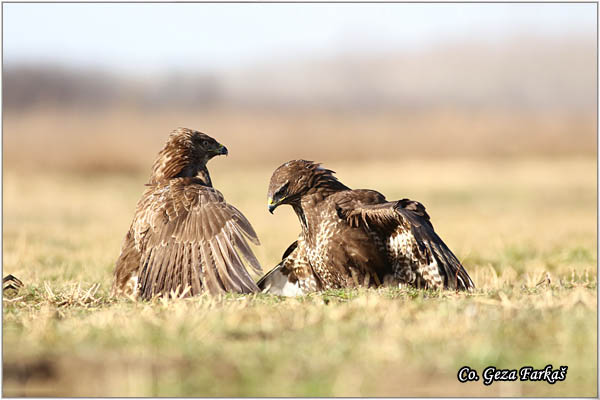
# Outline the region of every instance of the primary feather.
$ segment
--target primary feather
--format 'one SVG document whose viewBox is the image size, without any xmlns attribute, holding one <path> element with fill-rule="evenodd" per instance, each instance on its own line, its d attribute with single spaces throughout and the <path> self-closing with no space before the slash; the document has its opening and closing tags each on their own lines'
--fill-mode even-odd
<svg viewBox="0 0 600 400">
<path fill-rule="evenodd" d="M 421 203 L 407 199 L 390 202 L 381 194 L 372 190 L 352 190 L 335 178 L 332 171 L 310 161 L 294 160 L 282 165 L 273 174 L 269 188 L 269 208 L 272 212 L 279 204 L 291 204 L 299 219 L 302 230 L 292 250 L 288 250 L 279 265 L 259 281 L 258 285 L 262 290 L 283 295 L 283 288 L 297 283 L 300 293 L 326 289 L 359 286 L 377 286 L 390 282 L 410 285 L 423 288 L 441 288 L 468 290 L 474 288 L 473 282 L 460 262 L 435 232 L 425 208 Z"/>
<path fill-rule="evenodd" d="M 136 294 L 146 299 L 159 295 L 174 293 L 194 295 L 204 292 L 215 294 L 226 292 L 250 293 L 258 290 L 238 253 L 240 253 L 254 271 L 261 272 L 261 267 L 246 240 L 259 244 L 258 238 L 250 223 L 240 211 L 226 202 L 221 193 L 212 186 L 206 163 L 214 156 L 227 153 L 227 149 L 212 138 L 200 132 L 184 128 L 180 128 L 172 132 L 164 148 L 153 165 L 153 171 L 146 190 L 138 203 L 132 224 L 125 238 L 116 265 L 113 288 L 114 293 Z"/>
</svg>

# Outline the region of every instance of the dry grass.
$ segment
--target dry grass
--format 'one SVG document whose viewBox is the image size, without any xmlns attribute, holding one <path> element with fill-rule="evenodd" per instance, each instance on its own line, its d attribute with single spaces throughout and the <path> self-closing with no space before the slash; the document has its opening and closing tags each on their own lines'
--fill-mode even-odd
<svg viewBox="0 0 600 400">
<path fill-rule="evenodd" d="M 451 395 L 596 396 L 597 277 L 596 272 L 596 166 L 594 158 L 534 159 L 498 161 L 445 160 L 354 163 L 334 160 L 327 163 L 348 186 L 377 188 L 391 199 L 407 196 L 425 203 L 438 232 L 464 262 L 479 289 L 473 294 L 390 289 L 333 291 L 297 299 L 284 299 L 263 295 L 133 302 L 108 298 L 112 269 L 146 175 L 60 173 L 49 171 L 35 173 L 9 168 L 4 173 L 3 274 L 14 273 L 26 286 L 3 301 L 4 395 L 155 396 L 390 396 Z M 299 230 L 293 211 L 279 208 L 274 216 L 267 213 L 265 193 L 270 173 L 280 162 L 265 160 L 265 166 L 233 166 L 232 157 L 211 161 L 214 184 L 252 221 L 263 244 L 255 250 L 265 269 L 272 267 Z M 548 364 L 569 366 L 566 381 L 555 384 L 519 382 L 484 386 L 481 382 L 461 384 L 455 379 L 458 368 L 467 364 L 481 372 L 484 367 L 517 368 L 528 364 L 541 369 Z"/>
<path fill-rule="evenodd" d="M 72 304 L 44 292 L 27 294 L 27 306 L 6 305 L 8 322 L 4 371 L 5 395 L 70 396 L 309 396 L 504 395 L 591 396 L 595 394 L 595 281 L 577 282 L 565 281 L 542 287 L 527 287 L 523 282 L 499 279 L 489 271 L 489 281 L 483 281 L 484 289 L 471 296 L 453 294 L 396 290 L 338 291 L 296 299 L 281 300 L 263 295 L 217 299 L 205 297 L 192 299 L 136 303 L 100 298 L 97 302 L 81 303 L 81 299 L 69 297 Z M 490 364 L 511 369 L 530 364 L 542 368 L 549 363 L 570 366 L 567 381 L 552 386 L 545 383 L 498 383 L 486 388 L 480 383 L 459 384 L 455 378 L 457 369 L 467 364 L 480 371 Z"/>
</svg>

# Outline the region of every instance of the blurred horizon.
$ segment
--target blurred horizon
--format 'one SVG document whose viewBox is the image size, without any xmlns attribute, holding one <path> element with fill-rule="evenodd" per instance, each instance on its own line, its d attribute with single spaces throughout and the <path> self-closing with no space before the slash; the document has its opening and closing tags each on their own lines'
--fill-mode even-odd
<svg viewBox="0 0 600 400">
<path fill-rule="evenodd" d="M 387 3 L 363 4 L 359 3 L 337 4 L 252 3 L 248 4 L 93 4 L 47 4 L 9 3 L 3 5 L 4 19 L 3 31 L 4 61 L 7 65 L 17 62 L 58 63 L 64 66 L 86 67 L 95 66 L 136 76 L 142 71 L 160 73 L 166 70 L 204 70 L 245 68 L 264 61 L 277 62 L 309 56 L 319 58 L 351 52 L 380 51 L 409 51 L 477 37 L 490 43 L 507 38 L 529 36 L 556 39 L 567 36 L 595 36 L 596 26 L 595 5 L 583 3 L 507 4 L 435 4 Z"/>
<path fill-rule="evenodd" d="M 207 132 L 233 149 L 244 149 L 227 163 L 273 163 L 292 158 L 311 158 L 326 162 L 336 160 L 390 160 L 433 157 L 596 156 L 597 65 L 596 5 L 587 3 L 433 4 L 396 3 L 358 4 L 96 4 L 92 3 L 62 4 L 7 3 L 3 5 L 3 94 L 5 166 L 18 168 L 146 170 L 171 130 L 181 125 Z"/>
<path fill-rule="evenodd" d="M 597 3 L 217 3 L 3 3 L 2 139 L 3 195 L 3 269 L 23 282 L 24 288 L 7 291 L 4 303 L 4 393 L 8 396 L 515 396 L 597 396 L 596 327 L 597 303 Z M 286 300 L 267 295 L 142 302 L 114 299 L 110 294 L 116 259 L 154 161 L 171 131 L 179 126 L 202 130 L 228 147 L 229 157 L 215 157 L 208 165 L 215 188 L 249 220 L 262 245 L 251 247 L 266 272 L 279 263 L 285 249 L 297 238 L 301 227 L 292 207 L 280 207 L 273 216 L 268 212 L 266 193 L 274 168 L 291 159 L 311 159 L 332 170 L 347 187 L 377 190 L 390 201 L 409 198 L 424 205 L 436 231 L 469 272 L 478 289 L 470 294 L 415 290 L 411 288 L 345 289 Z M 532 365 L 539 368 L 569 364 L 569 378 L 555 385 L 538 382 L 498 382 L 493 385 L 462 384 L 455 379 L 460 367 Z M 206 223 L 201 212 L 187 222 Z"/>
</svg>

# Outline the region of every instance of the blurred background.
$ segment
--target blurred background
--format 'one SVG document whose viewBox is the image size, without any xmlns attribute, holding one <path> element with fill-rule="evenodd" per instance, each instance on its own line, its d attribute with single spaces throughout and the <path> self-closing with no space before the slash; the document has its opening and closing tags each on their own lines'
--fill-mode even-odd
<svg viewBox="0 0 600 400">
<path fill-rule="evenodd" d="M 169 132 L 177 126 L 191 127 L 211 134 L 232 149 L 227 163 L 268 163 L 275 166 L 291 158 L 304 158 L 327 162 L 338 159 L 404 159 L 408 158 L 596 155 L 596 5 L 592 4 L 78 4 L 4 4 L 3 57 L 4 167 L 91 170 L 147 170 Z"/>
<path fill-rule="evenodd" d="M 13 274 L 26 285 L 20 296 L 3 302 L 3 394 L 7 396 L 467 396 L 597 396 L 597 256 L 597 5 L 592 3 L 428 4 L 245 4 L 3 3 L 3 33 L 3 274 Z M 159 304 L 115 300 L 109 297 L 115 260 L 156 156 L 172 129 L 181 126 L 204 131 L 229 147 L 229 157 L 218 157 L 209 163 L 213 183 L 251 222 L 263 245 L 253 248 L 265 271 L 273 267 L 300 230 L 291 207 L 280 207 L 273 216 L 266 209 L 266 190 L 273 169 L 296 157 L 323 162 L 349 187 L 379 189 L 390 200 L 408 197 L 425 204 L 436 230 L 469 271 L 478 289 L 474 296 L 389 298 L 376 291 L 348 303 L 321 302 L 319 296 L 293 300 L 234 300 L 219 307 L 205 299 Z M 528 365 L 539 367 L 569 365 L 569 379 L 555 385 L 514 382 L 460 385 L 455 374 L 461 366 L 512 368 Z M 84 304 L 76 296 L 95 286 L 100 303 Z"/>
</svg>

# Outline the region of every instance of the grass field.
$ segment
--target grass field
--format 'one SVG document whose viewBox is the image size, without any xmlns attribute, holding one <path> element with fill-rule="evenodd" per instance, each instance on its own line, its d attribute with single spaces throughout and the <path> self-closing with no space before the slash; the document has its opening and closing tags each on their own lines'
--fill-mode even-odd
<svg viewBox="0 0 600 400">
<path fill-rule="evenodd" d="M 26 287 L 3 300 L 3 396 L 570 396 L 597 396 L 596 162 L 594 157 L 484 161 L 466 160 L 327 163 L 348 186 L 378 189 L 390 199 L 408 197 L 424 202 L 440 235 L 463 262 L 478 288 L 473 294 L 394 289 L 333 291 L 291 300 L 261 295 L 135 302 L 108 297 L 114 264 L 147 175 L 75 173 L 5 169 L 3 187 L 3 272 L 21 278 Z M 273 266 L 300 229 L 291 209 L 282 207 L 272 216 L 266 210 L 267 182 L 275 165 L 239 167 L 223 157 L 209 163 L 215 186 L 251 220 L 263 244 L 255 251 L 265 270 Z M 569 366 L 566 380 L 553 385 L 543 382 L 458 383 L 456 373 L 465 364 L 481 372 L 486 366 L 514 369 L 527 365 L 542 369 L 548 364 Z"/>
</svg>

